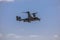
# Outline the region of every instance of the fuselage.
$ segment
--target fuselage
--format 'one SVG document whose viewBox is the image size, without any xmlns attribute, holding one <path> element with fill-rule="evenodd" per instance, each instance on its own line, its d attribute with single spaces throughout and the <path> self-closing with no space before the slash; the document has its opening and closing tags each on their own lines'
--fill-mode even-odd
<svg viewBox="0 0 60 40">
<path fill-rule="evenodd" d="M 21 20 L 25 22 L 37 21 L 38 20 L 39 21 L 41 20 L 37 17 L 35 18 L 26 18 Z"/>
<path fill-rule="evenodd" d="M 21 17 L 16 16 L 17 21 L 21 21 L 28 22 L 40 20 L 39 21 L 41 20 L 39 18 L 35 16 L 35 12 L 32 17 L 32 15 L 31 15 L 29 11 L 25 13 L 29 14 L 28 15 L 28 18 L 22 19 L 21 18 Z"/>
</svg>

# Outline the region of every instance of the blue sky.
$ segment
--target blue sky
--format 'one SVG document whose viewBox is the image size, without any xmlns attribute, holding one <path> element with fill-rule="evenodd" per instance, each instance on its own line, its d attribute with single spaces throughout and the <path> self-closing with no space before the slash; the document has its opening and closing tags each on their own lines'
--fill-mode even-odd
<svg viewBox="0 0 60 40">
<path fill-rule="evenodd" d="M 0 0 L 0 39 L 3 40 L 60 40 L 60 2 L 59 4 L 60 1 L 58 0 Z M 27 17 L 26 14 L 22 13 L 23 12 L 28 11 L 28 10 L 32 12 L 38 12 L 37 15 L 40 19 L 41 17 L 41 21 L 37 21 L 29 23 L 25 22 L 20 21 L 22 22 L 20 22 L 16 21 L 16 17 L 17 15 L 23 17 L 21 18 L 26 18 Z"/>
</svg>

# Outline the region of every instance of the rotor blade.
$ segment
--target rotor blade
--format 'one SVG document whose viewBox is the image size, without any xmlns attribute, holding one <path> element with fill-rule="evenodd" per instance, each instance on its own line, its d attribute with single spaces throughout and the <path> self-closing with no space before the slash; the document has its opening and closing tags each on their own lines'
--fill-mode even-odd
<svg viewBox="0 0 60 40">
<path fill-rule="evenodd" d="M 21 13 L 31 13 L 28 11 L 24 12 Z"/>
<path fill-rule="evenodd" d="M 37 14 L 39 12 L 34 12 L 31 14 Z"/>
<path fill-rule="evenodd" d="M 24 13 L 28 13 L 26 12 L 21 12 Z"/>
<path fill-rule="evenodd" d="M 38 13 L 32 13 L 33 17 L 36 17 L 36 14 Z"/>
<path fill-rule="evenodd" d="M 36 15 L 38 13 L 32 13 L 32 15 Z"/>
</svg>

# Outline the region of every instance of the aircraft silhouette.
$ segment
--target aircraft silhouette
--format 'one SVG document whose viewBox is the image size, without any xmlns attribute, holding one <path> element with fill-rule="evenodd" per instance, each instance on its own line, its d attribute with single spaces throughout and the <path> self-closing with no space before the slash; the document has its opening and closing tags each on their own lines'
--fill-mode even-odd
<svg viewBox="0 0 60 40">
<path fill-rule="evenodd" d="M 21 19 L 21 17 L 20 16 L 16 16 L 16 19 L 17 21 L 29 22 L 30 23 L 31 21 L 37 21 L 37 20 L 40 21 L 40 18 L 36 17 L 36 13 L 32 13 L 32 15 L 30 14 L 30 12 L 28 11 L 27 12 L 23 12 L 23 13 L 27 13 L 28 14 L 28 18 L 25 18 L 25 19 Z M 33 15 L 33 16 L 32 16 Z"/>
</svg>

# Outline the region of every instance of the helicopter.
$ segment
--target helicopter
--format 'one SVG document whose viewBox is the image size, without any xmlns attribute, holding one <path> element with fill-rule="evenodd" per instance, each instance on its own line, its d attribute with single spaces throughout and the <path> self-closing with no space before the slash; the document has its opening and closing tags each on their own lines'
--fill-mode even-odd
<svg viewBox="0 0 60 40">
<path fill-rule="evenodd" d="M 32 15 L 31 14 L 30 11 L 24 12 L 23 13 L 27 13 L 28 17 L 24 19 L 21 19 L 21 17 L 20 16 L 16 16 L 16 19 L 17 21 L 29 22 L 30 23 L 31 21 L 40 21 L 40 18 L 36 17 L 36 13 L 32 13 Z M 32 16 L 33 15 L 33 16 Z"/>
</svg>

